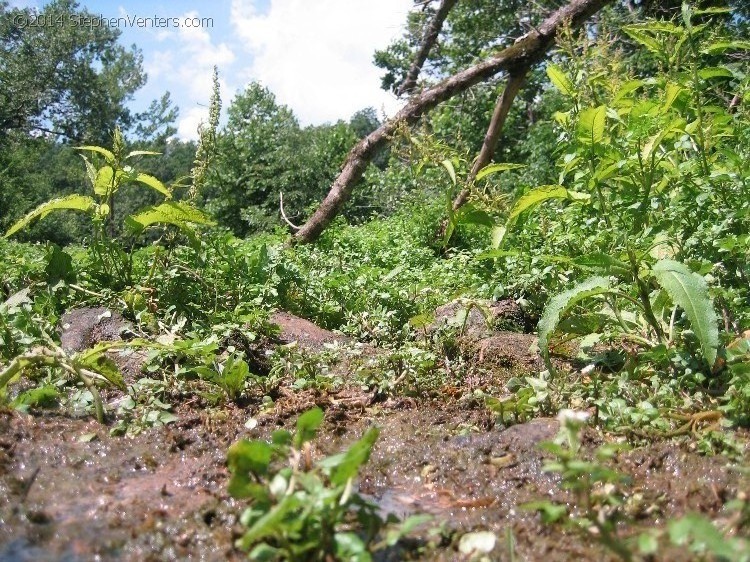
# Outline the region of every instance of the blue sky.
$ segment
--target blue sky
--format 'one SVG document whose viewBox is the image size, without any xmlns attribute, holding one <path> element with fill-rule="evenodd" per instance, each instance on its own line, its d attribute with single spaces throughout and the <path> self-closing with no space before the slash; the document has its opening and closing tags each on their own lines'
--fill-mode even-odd
<svg viewBox="0 0 750 562">
<path fill-rule="evenodd" d="M 211 90 L 211 74 L 214 64 L 219 68 L 224 106 L 252 80 L 259 81 L 272 90 L 279 101 L 291 107 L 303 125 L 324 123 L 348 118 L 357 110 L 370 106 L 390 114 L 399 107 L 395 98 L 379 88 L 380 71 L 371 63 L 374 52 L 399 36 L 413 0 L 182 0 L 178 2 L 135 0 L 115 2 L 78 0 L 93 14 L 130 21 L 117 26 L 122 32 L 121 41 L 128 45 L 134 43 L 142 50 L 149 83 L 136 94 L 131 108 L 139 112 L 168 90 L 179 108 L 178 137 L 195 138 L 198 124 L 205 118 Z M 135 22 L 136 18 L 156 18 L 179 22 L 179 28 L 171 24 L 160 28 L 148 22 Z M 41 7 L 44 0 L 11 0 L 11 5 Z M 187 18 L 211 18 L 201 27 L 187 27 Z"/>
</svg>

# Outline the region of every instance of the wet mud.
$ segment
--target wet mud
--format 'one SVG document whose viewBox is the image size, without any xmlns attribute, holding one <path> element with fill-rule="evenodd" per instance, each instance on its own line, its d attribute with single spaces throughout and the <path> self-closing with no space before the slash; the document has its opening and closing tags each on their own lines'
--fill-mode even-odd
<svg viewBox="0 0 750 562">
<path fill-rule="evenodd" d="M 318 458 L 341 451 L 373 424 L 381 428 L 380 437 L 358 482 L 358 491 L 378 504 L 384 516 L 429 513 L 446 526 L 445 541 L 436 549 L 421 555 L 423 560 L 465 560 L 456 548 L 459 537 L 467 531 L 490 530 L 500 538 L 512 536 L 514 560 L 615 560 L 614 556 L 585 534 L 542 524 L 538 514 L 522 507 L 527 502 L 546 499 L 572 505 L 575 498 L 560 489 L 558 476 L 542 470 L 548 454 L 538 444 L 553 439 L 560 428 L 556 419 L 540 418 L 506 428 L 497 424 L 495 415 L 466 388 L 432 398 L 377 398 L 354 387 L 333 394 L 317 391 L 281 393 L 272 411 L 260 412 L 260 403 L 207 409 L 193 399 L 176 406 L 178 422 L 131 437 L 114 437 L 97 421 L 38 411 L 32 415 L 0 410 L 0 562 L 166 561 L 187 560 L 216 561 L 246 559 L 233 545 L 243 531 L 237 520 L 245 505 L 227 496 L 226 450 L 237 438 L 263 438 L 279 427 L 292 427 L 299 413 L 317 404 L 327 413 L 312 454 Z M 750 488 L 748 477 L 732 469 L 725 456 L 701 456 L 687 439 L 657 442 L 616 455 L 611 466 L 631 478 L 626 490 L 629 525 L 621 529 L 624 536 L 663 526 L 669 518 L 696 511 L 716 518 L 725 503 Z M 520 368 L 534 369 L 537 360 L 529 354 L 529 335 L 496 333 L 490 343 L 475 342 L 474 349 L 494 358 L 496 367 L 471 384 L 497 388 Z M 304 339 L 307 346 L 332 340 L 313 325 L 286 326 L 286 338 Z M 583 454 L 589 454 L 608 438 L 589 428 L 583 435 Z M 490 560 L 511 560 L 504 542 L 490 556 Z M 251 430 L 244 424 L 251 416 L 259 422 Z M 403 552 L 388 559 L 419 558 Z M 670 553 L 669 560 L 690 560 Z"/>
</svg>

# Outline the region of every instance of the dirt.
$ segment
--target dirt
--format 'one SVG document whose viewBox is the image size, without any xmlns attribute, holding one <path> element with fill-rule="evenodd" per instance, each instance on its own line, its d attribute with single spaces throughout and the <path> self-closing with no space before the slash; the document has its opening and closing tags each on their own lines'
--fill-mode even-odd
<svg viewBox="0 0 750 562">
<path fill-rule="evenodd" d="M 430 399 L 396 398 L 379 401 L 355 387 L 334 394 L 312 391 L 280 396 L 271 412 L 261 413 L 257 403 L 243 409 L 231 404 L 210 411 L 190 401 L 176 405 L 179 422 L 132 437 L 110 437 L 108 429 L 92 420 L 40 412 L 32 416 L 10 411 L 0 412 L 0 562 L 226 560 L 245 559 L 232 545 L 242 532 L 237 520 L 245 505 L 226 495 L 225 452 L 238 437 L 265 437 L 280 426 L 292 427 L 297 414 L 316 404 L 326 411 L 326 419 L 313 454 L 321 456 L 341 451 L 374 423 L 381 428 L 380 437 L 358 483 L 359 492 L 376 501 L 384 514 L 431 513 L 457 536 L 471 530 L 491 530 L 500 538 L 511 530 L 518 560 L 609 560 L 613 557 L 599 545 L 579 533 L 541 524 L 538 514 L 520 508 L 523 503 L 541 499 L 570 502 L 574 499 L 559 489 L 557 476 L 542 470 L 545 456 L 538 444 L 557 435 L 558 421 L 542 417 L 509 428 L 497 425 L 494 415 L 465 388 Z M 687 440 L 656 443 L 618 455 L 612 467 L 630 476 L 628 512 L 634 521 L 629 532 L 663 526 L 666 519 L 695 510 L 715 517 L 725 503 L 750 486 L 747 477 L 729 469 L 727 458 L 700 456 Z M 494 359 L 479 385 L 498 386 L 519 368 L 532 369 L 538 360 L 529 349 L 529 335 L 498 333 L 482 353 Z M 340 338 L 300 319 L 283 317 L 282 341 L 298 340 L 312 351 Z M 423 556 L 425 560 L 462 560 L 454 539 Z M 603 437 L 591 429 L 584 434 L 584 450 L 589 452 L 603 442 Z M 503 544 L 492 556 L 493 560 L 507 560 Z M 258 426 L 248 431 L 244 423 L 250 416 L 258 420 Z"/>
</svg>

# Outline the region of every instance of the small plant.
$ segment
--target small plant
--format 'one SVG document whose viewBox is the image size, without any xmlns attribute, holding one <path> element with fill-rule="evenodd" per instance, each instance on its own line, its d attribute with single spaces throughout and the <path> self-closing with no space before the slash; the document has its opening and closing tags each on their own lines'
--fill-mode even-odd
<svg viewBox="0 0 750 562">
<path fill-rule="evenodd" d="M 162 398 L 166 391 L 165 382 L 148 378 L 143 378 L 128 386 L 128 394 L 119 401 L 117 412 L 118 417 L 117 422 L 110 430 L 110 435 L 136 435 L 147 428 L 163 426 L 175 422 L 178 418 L 171 410 L 171 405 L 163 402 Z"/>
<path fill-rule="evenodd" d="M 135 169 L 129 162 L 135 158 L 159 154 L 151 151 L 136 150 L 126 153 L 125 139 L 118 128 L 113 135 L 112 150 L 97 146 L 83 146 L 78 149 L 104 157 L 104 163 L 98 169 L 86 156 L 82 155 L 94 196 L 74 194 L 43 203 L 9 228 L 5 235 L 6 239 L 24 228 L 37 219 L 45 217 L 52 212 L 67 210 L 81 211 L 91 217 L 94 234 L 92 248 L 98 266 L 108 280 L 117 279 L 119 283 L 132 284 L 132 253 L 127 253 L 114 241 L 112 224 L 115 196 L 123 185 L 133 183 L 148 187 L 164 196 L 165 201 L 159 205 L 147 207 L 125 218 L 125 224 L 133 235 L 140 235 L 147 227 L 157 224 L 173 225 L 192 235 L 191 224 L 213 224 L 208 217 L 190 204 L 172 200 L 172 191 L 156 178 Z"/>
<path fill-rule="evenodd" d="M 629 549 L 617 534 L 616 525 L 621 516 L 620 509 L 624 502 L 623 495 L 618 491 L 618 486 L 626 482 L 626 477 L 604 465 L 603 461 L 610 459 L 621 446 L 608 444 L 598 448 L 595 454 L 596 460 L 586 460 L 581 457 L 580 433 L 588 417 L 588 413 L 569 410 L 562 410 L 557 417 L 560 422 L 560 433 L 555 441 L 541 444 L 542 448 L 555 455 L 556 459 L 545 463 L 544 471 L 560 474 L 562 488 L 573 492 L 577 500 L 575 506 L 546 501 L 542 501 L 525 504 L 525 508 L 540 511 L 543 523 L 563 522 L 583 531 L 600 542 L 624 560 L 631 560 L 632 556 Z"/>
<path fill-rule="evenodd" d="M 324 416 L 322 410 L 315 408 L 304 413 L 298 418 L 295 434 L 281 428 L 272 434 L 270 443 L 262 440 L 242 440 L 231 446 L 227 454 L 230 473 L 229 492 L 234 498 L 251 500 L 251 505 L 241 516 L 241 523 L 248 528 L 235 545 L 248 553 L 251 560 L 347 560 L 364 562 L 372 560 L 370 550 L 396 544 L 403 534 L 429 518 L 414 516 L 388 532 L 385 540 L 375 545 L 375 540 L 387 524 L 395 525 L 396 521 L 391 515 L 385 522 L 378 513 L 378 507 L 355 492 L 355 479 L 361 467 L 367 462 L 379 432 L 378 428 L 371 428 L 356 442 L 344 452 L 313 462 L 312 445 Z"/>
<path fill-rule="evenodd" d="M 123 379 L 114 363 L 106 355 L 106 351 L 122 346 L 122 343 L 106 343 L 98 344 L 93 348 L 69 355 L 49 338 L 48 347 L 39 346 L 17 356 L 6 366 L 0 372 L 0 396 L 5 393 L 7 385 L 17 378 L 27 370 L 44 366 L 60 369 L 67 377 L 81 382 L 91 394 L 97 420 L 103 424 L 105 412 L 102 401 L 96 386 L 97 381 L 125 390 L 125 385 Z"/>
<path fill-rule="evenodd" d="M 560 433 L 555 441 L 541 444 L 542 448 L 557 456 L 555 460 L 547 462 L 544 467 L 545 471 L 558 473 L 561 478 L 560 486 L 565 490 L 570 490 L 577 498 L 576 506 L 547 501 L 530 502 L 523 507 L 541 512 L 542 521 L 546 523 L 566 523 L 585 532 L 599 541 L 624 560 L 631 560 L 632 556 L 628 547 L 617 535 L 616 525 L 620 517 L 619 508 L 624 504 L 624 497 L 618 490 L 617 486 L 626 482 L 628 478 L 604 465 L 603 461 L 611 458 L 620 446 L 604 445 L 596 451 L 596 461 L 584 460 L 580 455 L 581 442 L 580 433 L 588 417 L 588 413 L 562 410 L 558 416 L 560 423 Z"/>
<path fill-rule="evenodd" d="M 655 529 L 635 536 L 621 537 L 617 531 L 617 524 L 625 519 L 629 501 L 621 486 L 628 484 L 628 478 L 604 464 L 625 446 L 618 444 L 606 444 L 595 450 L 596 461 L 582 458 L 580 434 L 588 418 L 588 413 L 562 409 L 558 416 L 561 426 L 556 441 L 540 444 L 543 449 L 553 454 L 556 458 L 545 463 L 544 470 L 560 474 L 560 488 L 573 492 L 576 499 L 574 504 L 545 501 L 528 502 L 523 507 L 539 512 L 545 524 L 565 524 L 584 533 L 609 549 L 621 559 L 627 561 L 657 554 L 662 543 L 686 548 L 695 554 L 729 560 L 750 561 L 750 546 L 746 539 L 731 536 L 748 525 L 750 514 L 746 494 L 741 491 L 736 500 L 729 502 L 724 508 L 731 514 L 723 528 L 717 527 L 711 520 L 700 514 L 691 514 L 669 520 L 664 529 Z"/>
<path fill-rule="evenodd" d="M 226 395 L 228 399 L 234 401 L 241 397 L 248 381 L 252 378 L 256 378 L 256 375 L 251 374 L 248 364 L 242 358 L 232 353 L 223 364 L 217 363 L 213 368 L 203 367 L 196 367 L 194 370 L 199 373 L 202 377 L 218 386 Z"/>
</svg>

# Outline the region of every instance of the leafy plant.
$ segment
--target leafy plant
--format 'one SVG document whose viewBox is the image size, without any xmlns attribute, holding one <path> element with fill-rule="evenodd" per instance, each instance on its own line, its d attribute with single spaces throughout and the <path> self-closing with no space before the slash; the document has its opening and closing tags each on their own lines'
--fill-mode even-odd
<svg viewBox="0 0 750 562">
<path fill-rule="evenodd" d="M 577 502 L 575 508 L 570 509 L 564 504 L 542 501 L 525 504 L 524 508 L 540 511 L 544 523 L 565 522 L 585 532 L 589 533 L 624 560 L 630 560 L 632 557 L 629 549 L 617 535 L 617 524 L 619 517 L 619 509 L 623 504 L 623 498 L 616 488 L 628 480 L 623 476 L 602 463 L 614 455 L 619 447 L 611 445 L 601 446 L 596 452 L 596 460 L 589 461 L 581 458 L 580 432 L 588 417 L 587 413 L 562 410 L 558 416 L 561 424 L 558 438 L 553 442 L 546 442 L 540 446 L 551 453 L 557 458 L 544 464 L 544 471 L 559 473 L 561 480 L 561 487 L 574 493 Z"/>
<path fill-rule="evenodd" d="M 344 452 L 313 462 L 312 443 L 323 420 L 323 411 L 316 407 L 298 417 L 295 434 L 283 429 L 274 431 L 270 442 L 244 439 L 231 446 L 228 452 L 228 463 L 231 474 L 228 491 L 234 498 L 251 500 L 251 506 L 241 515 L 241 523 L 249 528 L 237 542 L 238 547 L 248 552 L 251 560 L 325 560 L 329 559 L 367 561 L 372 560 L 369 549 L 385 524 L 395 522 L 392 517 L 384 522 L 378 514 L 378 507 L 355 492 L 354 481 L 361 467 L 366 463 L 379 432 L 377 428 L 370 429 Z M 417 517 L 403 523 L 404 530 L 425 521 L 425 517 Z M 396 543 L 402 534 L 392 532 L 383 545 Z M 279 463 L 286 465 L 277 469 Z"/>
<path fill-rule="evenodd" d="M 100 423 L 104 422 L 105 410 L 94 381 L 102 381 L 106 384 L 124 389 L 125 385 L 119 372 L 111 360 L 105 356 L 105 352 L 122 344 L 100 344 L 90 349 L 69 356 L 49 338 L 49 347 L 38 347 L 17 356 L 6 366 L 0 372 L 0 392 L 4 392 L 6 386 L 30 368 L 44 365 L 61 369 L 68 376 L 81 382 L 92 395 L 97 419 Z"/>
<path fill-rule="evenodd" d="M 110 236 L 114 202 L 115 196 L 123 185 L 133 183 L 150 188 L 164 196 L 165 201 L 158 205 L 149 207 L 125 218 L 125 223 L 135 235 L 139 234 L 148 227 L 155 224 L 174 225 L 189 234 L 193 233 L 190 224 L 212 224 L 209 218 L 190 204 L 172 200 L 172 191 L 155 177 L 137 170 L 127 162 L 138 157 L 159 154 L 151 151 L 136 150 L 126 153 L 125 141 L 120 129 L 115 129 L 112 150 L 96 146 L 83 146 L 78 149 L 104 157 L 104 164 L 97 169 L 86 156 L 82 155 L 94 196 L 75 194 L 52 200 L 39 206 L 9 228 L 5 234 L 6 238 L 27 227 L 30 223 L 55 211 L 72 210 L 83 212 L 91 217 L 94 233 L 92 249 L 99 265 L 108 279 L 117 279 L 131 285 L 132 257 L 124 252 Z"/>
<path fill-rule="evenodd" d="M 223 364 L 218 365 L 214 368 L 200 367 L 196 367 L 195 371 L 199 373 L 203 378 L 215 384 L 222 389 L 222 390 L 230 400 L 237 400 L 245 389 L 245 385 L 251 377 L 255 378 L 257 376 L 251 375 L 248 364 L 241 358 L 232 353 Z"/>
<path fill-rule="evenodd" d="M 558 330 L 571 339 L 594 333 L 603 344 L 618 341 L 641 348 L 644 360 L 655 347 L 665 345 L 671 355 L 700 348 L 704 372 L 712 373 L 721 368 L 718 320 L 708 280 L 716 279 L 710 272 L 724 272 L 718 256 L 693 237 L 698 224 L 714 223 L 719 212 L 731 216 L 720 228 L 742 229 L 747 213 L 734 213 L 729 202 L 743 206 L 744 174 L 737 166 L 735 149 L 727 141 L 737 135 L 734 119 L 719 100 L 715 80 L 736 78 L 736 70 L 729 62 L 717 63 L 716 57 L 730 50 L 745 48 L 741 43 L 722 41 L 720 29 L 706 22 L 721 10 L 696 10 L 684 4 L 681 24 L 655 21 L 624 27 L 627 34 L 663 62 L 664 68 L 677 69 L 648 79 L 622 74 L 623 62 L 601 41 L 583 52 L 590 57 L 601 57 L 596 63 L 581 64 L 575 45 L 562 43 L 571 68 L 582 67 L 575 80 L 562 65 L 551 64 L 546 71 L 553 85 L 573 107 L 556 115 L 564 144 L 559 184 L 535 188 L 520 196 L 510 210 L 504 227 L 497 229 L 494 238 L 495 252 L 487 252 L 487 259 L 515 256 L 516 251 L 499 249 L 513 229 L 520 230 L 547 224 L 549 215 L 542 206 L 558 201 L 556 230 L 566 229 L 581 241 L 578 247 L 568 246 L 569 252 L 539 255 L 539 260 L 569 268 L 561 279 L 592 272 L 549 301 L 539 324 L 540 348 L 550 371 L 550 337 Z M 581 311 L 580 303 L 599 302 L 602 307 Z M 723 275 L 722 284 L 737 286 L 737 280 Z M 534 224 L 534 211 L 543 217 Z M 622 76 L 610 81 L 603 76 Z"/>
</svg>

